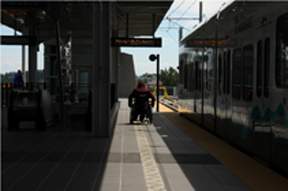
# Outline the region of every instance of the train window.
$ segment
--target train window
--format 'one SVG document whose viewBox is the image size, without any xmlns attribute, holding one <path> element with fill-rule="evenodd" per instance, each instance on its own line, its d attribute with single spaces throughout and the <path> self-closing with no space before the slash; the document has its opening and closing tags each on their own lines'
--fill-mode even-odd
<svg viewBox="0 0 288 191">
<path fill-rule="evenodd" d="M 227 54 L 228 53 L 224 52 L 224 60 L 223 58 L 224 63 L 224 67 L 223 82 L 223 93 L 226 94 L 227 92 L 226 91 L 227 77 Z"/>
<path fill-rule="evenodd" d="M 198 81 L 199 85 L 198 83 L 199 91 L 202 91 L 202 63 L 201 65 L 198 61 L 198 69 L 200 70 L 196 71 L 199 73 L 199 79 Z"/>
<path fill-rule="evenodd" d="M 267 38 L 265 40 L 265 51 L 264 49 L 265 53 L 264 66 L 264 96 L 267 97 L 269 96 L 269 75 L 270 67 L 269 69 L 270 65 L 270 40 L 271 39 Z"/>
<path fill-rule="evenodd" d="M 191 68 L 191 64 L 188 64 L 187 67 L 187 82 L 186 87 L 187 85 L 187 91 L 190 92 L 191 92 L 191 85 L 190 87 L 191 82 L 190 79 L 191 81 L 190 77 L 191 75 L 190 74 Z"/>
<path fill-rule="evenodd" d="M 213 52 L 211 51 L 207 53 L 207 68 L 206 72 L 207 70 L 206 83 L 206 88 L 210 91 L 212 90 L 213 74 Z"/>
<path fill-rule="evenodd" d="M 287 37 L 288 29 L 288 24 L 287 26 L 288 18 L 288 13 L 284 15 L 280 16 L 277 21 L 276 38 L 276 75 L 275 73 L 276 81 L 276 85 L 279 87 L 288 88 L 288 35 Z"/>
<path fill-rule="evenodd" d="M 242 78 L 241 74 L 242 68 L 241 69 L 242 63 L 242 53 L 241 48 L 240 48 L 233 50 L 233 68 L 232 75 L 233 73 L 232 80 L 232 97 L 236 99 L 240 100 L 240 91 Z"/>
<path fill-rule="evenodd" d="M 199 64 L 197 60 L 195 63 L 195 89 L 198 90 L 199 90 L 199 76 L 200 78 L 199 71 Z"/>
<path fill-rule="evenodd" d="M 218 57 L 218 92 L 220 96 L 221 94 L 221 90 L 222 76 L 222 54 L 219 54 Z"/>
<path fill-rule="evenodd" d="M 258 41 L 257 48 L 257 74 L 256 72 L 257 78 L 256 78 L 257 80 L 257 96 L 260 97 L 261 97 L 262 87 L 262 41 L 260 41 L 262 40 Z"/>
<path fill-rule="evenodd" d="M 193 83 L 192 85 L 193 81 L 193 76 L 192 69 L 192 65 L 189 67 L 191 68 L 189 78 L 189 84 L 190 82 L 189 87 L 190 92 L 194 91 L 193 90 Z"/>
<path fill-rule="evenodd" d="M 209 81 L 208 74 L 209 76 L 208 66 L 209 68 L 208 63 L 208 56 L 206 55 L 207 60 L 205 61 L 206 65 L 205 75 L 204 78 L 206 90 L 208 90 L 208 84 L 209 86 L 208 79 Z M 204 82 L 203 83 L 204 85 Z"/>
<path fill-rule="evenodd" d="M 194 91 L 195 89 L 195 77 L 194 79 L 195 76 L 194 75 L 195 71 L 194 73 L 195 69 L 194 71 L 194 65 L 191 64 L 191 90 Z"/>
<path fill-rule="evenodd" d="M 187 84 L 188 80 L 187 82 L 188 78 L 187 79 L 188 75 L 187 77 L 188 73 L 187 64 L 185 64 L 184 67 L 184 72 L 183 70 L 184 76 L 184 89 L 187 89 Z"/>
<path fill-rule="evenodd" d="M 187 64 L 187 71 L 185 71 L 186 73 L 186 80 L 187 80 L 186 84 L 186 88 L 188 92 L 191 92 L 191 89 L 190 82 L 191 84 L 190 79 L 190 72 L 191 64 Z"/>
<path fill-rule="evenodd" d="M 87 71 L 79 71 L 79 93 L 88 93 L 89 91 L 88 82 L 89 72 Z"/>
<path fill-rule="evenodd" d="M 228 51 L 227 58 L 227 79 L 226 77 L 227 85 L 227 94 L 230 94 L 230 71 L 231 73 L 230 68 L 230 57 L 231 53 L 232 52 Z"/>
<path fill-rule="evenodd" d="M 180 75 L 179 79 L 179 83 L 182 84 L 183 84 L 183 73 L 184 61 L 182 60 L 180 60 L 179 67 L 179 77 Z"/>
<path fill-rule="evenodd" d="M 253 45 L 251 44 L 252 45 L 248 45 L 243 48 L 243 99 L 247 101 L 251 101 L 252 100 L 253 86 Z"/>
<path fill-rule="evenodd" d="M 190 80 L 186 83 L 189 83 L 187 84 L 188 88 L 188 91 L 191 92 L 194 90 L 193 87 L 194 89 L 193 85 L 193 81 L 194 83 L 193 78 L 193 66 L 194 65 L 190 64 L 188 66 L 188 74 L 190 75 L 186 76 L 190 78 L 186 80 Z"/>
</svg>

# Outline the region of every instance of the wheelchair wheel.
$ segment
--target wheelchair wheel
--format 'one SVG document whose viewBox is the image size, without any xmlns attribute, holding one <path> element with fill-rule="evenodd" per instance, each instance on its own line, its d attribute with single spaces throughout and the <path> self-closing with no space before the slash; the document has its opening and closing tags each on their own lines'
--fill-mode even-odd
<svg viewBox="0 0 288 191">
<path fill-rule="evenodd" d="M 152 108 L 150 107 L 149 106 L 148 113 L 147 112 L 148 116 L 147 116 L 149 120 L 149 123 L 152 124 L 153 120 Z"/>
<path fill-rule="evenodd" d="M 153 120 L 153 117 L 152 112 L 149 119 L 150 124 L 152 124 Z"/>
<path fill-rule="evenodd" d="M 131 108 L 130 117 L 130 124 L 134 124 L 133 123 L 134 119 L 133 121 L 134 113 L 132 109 Z"/>
</svg>

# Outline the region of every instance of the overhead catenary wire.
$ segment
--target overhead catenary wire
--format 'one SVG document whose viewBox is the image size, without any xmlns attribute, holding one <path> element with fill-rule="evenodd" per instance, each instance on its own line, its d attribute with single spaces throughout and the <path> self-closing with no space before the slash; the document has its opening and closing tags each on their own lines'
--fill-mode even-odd
<svg viewBox="0 0 288 191">
<path fill-rule="evenodd" d="M 167 17 L 170 17 L 175 11 L 179 9 L 179 7 L 186 1 L 184 0 L 178 5 L 178 7 L 171 12 Z"/>
<path fill-rule="evenodd" d="M 179 27 L 174 27 L 170 26 L 172 27 L 160 27 L 157 29 L 161 30 L 165 30 L 170 29 L 168 30 L 173 29 L 179 29 Z"/>
<path fill-rule="evenodd" d="M 166 31 L 169 36 L 178 44 L 178 42 L 169 32 L 169 30 Z"/>
<path fill-rule="evenodd" d="M 191 30 L 175 22 L 168 18 L 167 18 L 169 21 L 176 25 L 177 25 L 182 28 L 189 31 Z"/>
<path fill-rule="evenodd" d="M 198 0 L 195 0 L 184 12 L 180 17 L 178 20 L 180 20 L 186 13 L 197 1 Z"/>
<path fill-rule="evenodd" d="M 191 30 L 174 21 L 171 21 L 176 18 L 173 18 L 171 18 L 171 16 L 175 11 L 179 9 L 181 5 L 186 1 L 184 0 L 178 5 L 178 7 L 171 12 L 166 18 L 168 20 L 172 23 L 186 30 L 190 31 Z M 177 17 L 176 19 L 177 21 L 182 20 L 182 18 L 190 9 L 198 0 L 196 0 L 192 2 L 188 7 L 182 14 L 178 19 Z M 185 20 L 189 19 L 196 20 L 196 18 L 185 18 Z"/>
</svg>

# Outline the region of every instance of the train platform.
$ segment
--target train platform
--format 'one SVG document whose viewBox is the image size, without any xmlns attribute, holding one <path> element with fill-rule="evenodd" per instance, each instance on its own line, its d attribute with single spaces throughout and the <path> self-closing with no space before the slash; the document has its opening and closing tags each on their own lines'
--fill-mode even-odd
<svg viewBox="0 0 288 191">
<path fill-rule="evenodd" d="M 257 190 L 261 191 L 282 190 L 288 190 L 288 179 L 276 173 L 266 166 L 236 149 L 224 141 L 218 138 L 164 106 L 160 105 L 160 111 L 153 114 L 153 124 L 129 124 L 129 110 L 127 99 L 120 99 L 120 109 L 112 138 L 95 138 L 88 132 L 51 131 L 43 132 L 28 131 L 2 132 L 2 190 L 9 191 L 27 190 L 52 191 L 75 191 L 99 191 L 128 191 L 143 190 L 160 191 L 164 190 L 171 191 L 240 191 Z"/>
</svg>

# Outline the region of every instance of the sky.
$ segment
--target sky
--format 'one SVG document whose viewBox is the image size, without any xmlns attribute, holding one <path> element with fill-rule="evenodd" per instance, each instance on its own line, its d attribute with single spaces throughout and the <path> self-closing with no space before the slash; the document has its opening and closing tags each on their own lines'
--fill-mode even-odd
<svg viewBox="0 0 288 191">
<path fill-rule="evenodd" d="M 199 18 L 199 0 L 174 0 L 174 1 L 157 30 L 154 37 L 162 37 L 162 47 L 158 48 L 121 48 L 121 51 L 133 55 L 135 71 L 136 75 L 139 76 L 146 73 L 156 73 L 156 62 L 152 62 L 148 59 L 150 54 L 159 54 L 160 58 L 160 69 L 168 69 L 169 67 L 178 68 L 178 55 L 179 33 L 179 25 L 186 27 L 183 30 L 183 36 L 189 33 L 200 21 L 195 20 L 172 20 L 178 24 L 174 24 L 165 18 L 169 17 L 186 18 L 188 17 Z M 5 46 L 1 45 L 0 50 L 1 64 L 0 73 L 12 72 L 21 69 L 22 61 L 22 46 Z M 203 21 L 216 13 L 224 2 L 228 2 L 231 0 L 202 0 L 203 14 Z M 44 65 L 43 53 L 44 49 L 41 43 L 37 55 L 38 62 L 37 67 L 39 69 L 43 69 Z M 1 35 L 14 35 L 14 30 L 0 24 L 1 30 L 0 29 Z M 26 70 L 28 70 L 27 62 L 28 64 L 28 48 L 26 45 Z"/>
<path fill-rule="evenodd" d="M 1 64 L 0 73 L 3 74 L 9 72 L 16 72 L 19 68 L 21 71 L 22 65 L 22 46 L 18 45 L 0 45 L 0 56 Z M 39 69 L 43 69 L 44 65 L 44 58 L 43 56 L 44 52 L 44 48 L 43 44 L 39 44 L 39 51 L 37 54 L 37 68 Z M 0 26 L 1 28 L 1 35 L 14 35 L 15 31 L 12 29 L 1 24 Z M 26 51 L 25 58 L 25 66 L 26 72 L 28 69 L 28 46 L 25 46 L 25 53 Z M 21 35 L 21 33 L 17 32 L 17 35 Z"/>
<path fill-rule="evenodd" d="M 183 29 L 183 37 L 189 33 L 200 21 L 194 20 L 189 21 L 185 20 L 172 20 L 178 24 L 177 25 L 169 21 L 166 17 L 179 18 L 199 18 L 199 0 L 174 0 L 174 2 L 171 6 L 169 10 L 159 26 L 155 34 L 155 37 L 162 37 L 162 48 L 122 48 L 121 50 L 126 53 L 132 54 L 133 56 L 136 75 L 141 75 L 147 73 L 156 73 L 156 62 L 151 62 L 148 58 L 150 54 L 159 54 L 160 58 L 160 69 L 168 69 L 169 67 L 178 68 L 178 56 L 179 34 L 179 24 L 187 29 Z M 202 21 L 208 18 L 217 12 L 221 6 L 225 2 L 231 2 L 228 0 L 202 0 L 203 16 L 204 14 Z"/>
</svg>

